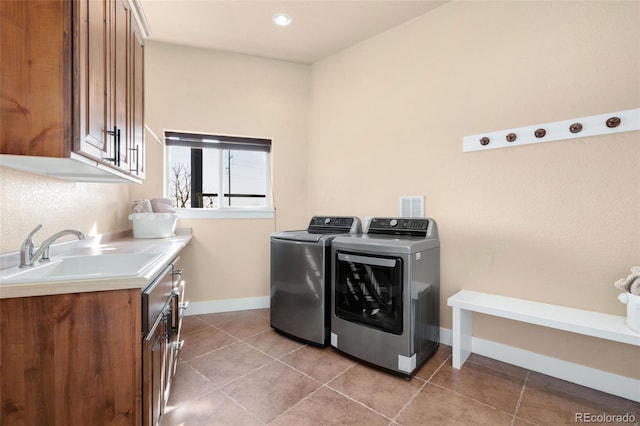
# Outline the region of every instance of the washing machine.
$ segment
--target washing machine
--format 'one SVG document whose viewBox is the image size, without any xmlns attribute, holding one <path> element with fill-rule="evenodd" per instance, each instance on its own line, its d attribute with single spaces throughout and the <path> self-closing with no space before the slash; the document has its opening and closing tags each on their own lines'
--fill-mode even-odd
<svg viewBox="0 0 640 426">
<path fill-rule="evenodd" d="M 332 240 L 341 234 L 361 234 L 361 221 L 356 217 L 313 216 L 306 230 L 276 232 L 271 235 L 270 318 L 271 327 L 281 333 L 305 342 L 324 347 L 328 345 L 330 328 L 330 261 Z"/>
<path fill-rule="evenodd" d="M 358 236 L 336 237 L 332 244 L 331 328 L 330 343 L 338 351 L 400 375 L 410 376 L 437 350 L 439 343 L 440 243 L 436 221 L 429 218 L 373 218 L 366 233 Z"/>
</svg>

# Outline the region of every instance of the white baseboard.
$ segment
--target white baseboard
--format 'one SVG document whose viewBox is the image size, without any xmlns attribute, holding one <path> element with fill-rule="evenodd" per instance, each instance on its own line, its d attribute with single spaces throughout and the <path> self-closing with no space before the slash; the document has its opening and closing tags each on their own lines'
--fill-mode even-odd
<svg viewBox="0 0 640 426">
<path fill-rule="evenodd" d="M 635 401 L 640 403 L 640 380 L 635 379 L 554 358 L 480 338 L 472 337 L 472 352 L 490 358 L 584 386 Z M 269 296 L 248 298 L 218 300 L 202 302 L 191 302 L 185 314 L 190 315 L 268 308 L 270 304 Z M 440 342 L 447 345 L 452 345 L 452 333 L 450 329 L 440 328 Z"/>
<path fill-rule="evenodd" d="M 270 306 L 270 296 L 265 296 L 263 297 L 257 297 L 237 299 L 216 300 L 201 302 L 190 302 L 184 315 L 194 315 L 225 312 L 267 308 Z"/>
<path fill-rule="evenodd" d="M 560 379 L 635 401 L 640 403 L 640 380 L 627 377 L 558 359 L 472 336 L 472 352 L 490 358 Z M 452 345 L 452 333 L 450 329 L 440 328 L 440 340 L 442 344 Z"/>
</svg>

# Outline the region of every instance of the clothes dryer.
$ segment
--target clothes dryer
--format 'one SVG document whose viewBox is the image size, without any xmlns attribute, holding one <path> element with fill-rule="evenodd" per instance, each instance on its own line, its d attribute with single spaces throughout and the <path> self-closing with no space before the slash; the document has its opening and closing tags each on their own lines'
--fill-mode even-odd
<svg viewBox="0 0 640 426">
<path fill-rule="evenodd" d="M 436 350 L 439 344 L 440 245 L 437 224 L 433 219 L 373 218 L 366 233 L 358 236 L 339 236 L 334 239 L 332 245 L 331 339 L 331 345 L 341 352 L 396 373 L 409 376 L 425 362 Z"/>
</svg>

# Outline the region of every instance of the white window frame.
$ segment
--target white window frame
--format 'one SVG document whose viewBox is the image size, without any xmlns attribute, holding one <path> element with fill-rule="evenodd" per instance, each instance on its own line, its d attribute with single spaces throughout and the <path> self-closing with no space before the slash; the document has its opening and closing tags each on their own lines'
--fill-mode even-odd
<svg viewBox="0 0 640 426">
<path fill-rule="evenodd" d="M 219 207 L 215 208 L 176 208 L 176 213 L 180 218 L 189 219 L 270 219 L 275 217 L 275 212 L 273 208 L 271 183 L 271 153 L 270 149 L 266 153 L 266 191 L 265 198 L 266 206 L 262 207 L 234 207 L 224 206 L 224 202 L 219 202 Z M 166 143 L 167 139 L 167 134 L 178 133 L 182 133 L 192 135 L 199 135 L 204 139 L 229 138 L 234 138 L 227 136 L 220 136 L 190 132 L 184 132 L 165 130 L 164 135 L 164 155 L 165 163 L 163 179 L 163 191 L 166 197 L 170 197 L 167 193 L 168 189 L 167 187 L 168 177 L 171 172 L 171 166 L 167 160 L 167 147 L 171 145 Z M 218 155 L 218 171 L 219 175 L 218 184 L 218 199 L 222 201 L 224 198 L 224 160 L 223 155 Z M 221 152 L 226 148 L 218 148 Z M 241 144 L 239 147 L 234 149 L 241 149 Z M 251 139 L 249 138 L 238 138 L 241 139 Z"/>
</svg>

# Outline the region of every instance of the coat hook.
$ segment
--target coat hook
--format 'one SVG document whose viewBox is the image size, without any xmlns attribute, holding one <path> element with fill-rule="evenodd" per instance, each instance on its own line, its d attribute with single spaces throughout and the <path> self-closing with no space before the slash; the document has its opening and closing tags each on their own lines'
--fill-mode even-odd
<svg viewBox="0 0 640 426">
<path fill-rule="evenodd" d="M 583 127 L 581 123 L 574 123 L 570 125 L 569 129 L 571 133 L 579 133 L 581 130 L 582 132 Z"/>
<path fill-rule="evenodd" d="M 534 134 L 536 138 L 543 138 L 546 134 L 546 130 L 542 128 L 538 128 L 540 129 L 535 130 Z"/>
<path fill-rule="evenodd" d="M 484 137 L 480 139 L 480 141 L 481 145 L 485 146 L 489 144 L 490 140 L 488 137 Z"/>
<path fill-rule="evenodd" d="M 514 133 L 510 133 L 506 135 L 506 140 L 509 142 L 513 142 L 517 139 L 517 135 Z"/>
<path fill-rule="evenodd" d="M 621 119 L 618 117 L 610 117 L 606 122 L 607 127 L 610 128 L 614 128 L 619 126 L 621 122 Z"/>
</svg>

